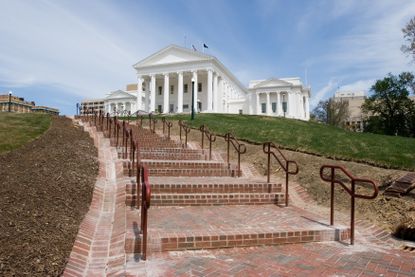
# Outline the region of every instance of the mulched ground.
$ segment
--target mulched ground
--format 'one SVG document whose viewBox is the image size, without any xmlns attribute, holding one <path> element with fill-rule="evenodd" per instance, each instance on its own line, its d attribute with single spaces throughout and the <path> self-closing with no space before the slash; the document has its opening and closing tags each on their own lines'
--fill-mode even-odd
<svg viewBox="0 0 415 277">
<path fill-rule="evenodd" d="M 16 150 L 0 156 L 0 276 L 57 276 L 61 274 L 68 258 L 81 221 L 88 210 L 98 170 L 97 151 L 91 138 L 79 127 L 73 125 L 70 119 L 59 117 L 53 119 L 50 129 L 38 139 Z"/>
</svg>

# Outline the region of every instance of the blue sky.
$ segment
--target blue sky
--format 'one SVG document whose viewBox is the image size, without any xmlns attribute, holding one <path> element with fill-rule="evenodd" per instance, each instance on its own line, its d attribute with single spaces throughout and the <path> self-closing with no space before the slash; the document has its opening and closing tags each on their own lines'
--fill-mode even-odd
<svg viewBox="0 0 415 277">
<path fill-rule="evenodd" d="M 59 108 L 63 114 L 74 114 L 76 103 L 85 98 L 102 97 L 110 91 L 125 87 L 127 83 L 136 82 L 136 76 L 131 65 L 170 44 L 184 45 L 186 35 L 187 47 L 193 44 L 200 49 L 203 42 L 209 46 L 207 53 L 217 56 L 246 86 L 251 79 L 300 76 L 305 82 L 305 70 L 312 89 L 312 105 L 332 95 L 337 89 L 368 90 L 375 80 L 382 78 L 390 72 L 414 71 L 414 63 L 399 50 L 403 40 L 401 29 L 415 13 L 415 0 L 306 0 L 302 1 L 264 0 L 260 1 L 222 0 L 117 1 L 25 0 L 0 0 L 0 92 L 10 91 L 42 105 L 48 105 Z"/>
</svg>

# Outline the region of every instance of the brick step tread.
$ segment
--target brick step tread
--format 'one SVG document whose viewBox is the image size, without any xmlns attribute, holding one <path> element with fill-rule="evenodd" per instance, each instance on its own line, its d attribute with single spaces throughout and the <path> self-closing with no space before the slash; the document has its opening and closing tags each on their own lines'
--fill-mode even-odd
<svg viewBox="0 0 415 277">
<path fill-rule="evenodd" d="M 151 184 L 275 184 L 266 182 L 266 177 L 262 178 L 242 177 L 237 178 L 233 177 L 189 177 L 185 178 L 177 177 L 169 177 L 149 176 Z"/>
<path fill-rule="evenodd" d="M 150 181 L 152 188 L 153 193 L 186 193 L 190 194 L 195 193 L 261 193 L 282 192 L 282 184 L 262 183 L 242 183 L 238 184 L 232 183 L 207 183 L 201 184 L 193 183 L 165 184 L 155 183 Z M 136 183 L 130 184 L 126 184 L 126 192 L 130 194 L 135 190 Z"/>
<path fill-rule="evenodd" d="M 158 152 L 167 153 L 165 152 L 172 153 L 198 153 L 202 154 L 204 153 L 203 150 L 199 149 L 183 148 L 179 147 L 161 148 L 147 147 L 143 147 L 139 149 L 141 150 L 139 151 L 146 152 Z"/>
<path fill-rule="evenodd" d="M 158 168 L 156 167 L 165 168 L 226 168 L 227 170 L 227 165 L 224 163 L 219 161 L 205 160 L 168 160 L 146 159 L 141 159 L 141 163 L 144 165 L 148 166 L 150 168 Z"/>
<path fill-rule="evenodd" d="M 152 206 L 149 211 L 148 232 L 148 251 L 151 253 L 164 251 L 198 249 L 206 249 L 232 247 L 240 247 L 264 245 L 272 245 L 292 243 L 300 243 L 324 241 L 344 240 L 349 237 L 349 228 L 340 225 L 332 227 L 327 225 L 327 221 L 318 216 L 294 207 L 283 208 L 273 205 L 260 205 L 256 206 L 209 206 L 173 207 L 160 207 Z M 134 253 L 135 237 L 134 228 L 139 222 L 139 210 L 127 210 L 126 253 Z"/>
<path fill-rule="evenodd" d="M 224 169 L 218 168 L 190 168 L 192 169 L 187 168 L 183 169 L 163 168 L 162 169 L 150 168 L 149 173 L 150 176 L 165 176 L 180 177 L 178 176 L 187 177 L 206 177 L 235 176 L 236 172 L 235 170 Z M 123 172 L 125 176 L 129 176 L 129 170 L 127 166 L 125 166 Z M 135 166 L 131 171 L 131 176 L 135 176 L 136 172 Z"/>
<path fill-rule="evenodd" d="M 210 176 L 233 176 L 235 171 L 227 169 L 211 168 L 204 168 L 182 169 L 173 169 L 169 168 L 159 169 L 150 168 L 149 170 L 149 174 L 155 176 Z"/>
<path fill-rule="evenodd" d="M 253 205 L 276 204 L 282 204 L 285 198 L 283 193 L 225 193 L 181 194 L 176 193 L 170 194 L 165 194 L 153 193 L 151 199 L 151 206 L 201 206 L 224 205 Z M 130 194 L 126 199 L 126 206 L 136 206 L 136 197 Z"/>
<path fill-rule="evenodd" d="M 207 156 L 202 154 L 198 154 L 180 153 L 162 153 L 152 152 L 154 153 L 148 152 L 144 152 L 146 153 L 140 153 L 141 158 L 143 159 L 147 159 L 160 160 L 160 159 L 167 160 L 207 160 Z"/>
</svg>

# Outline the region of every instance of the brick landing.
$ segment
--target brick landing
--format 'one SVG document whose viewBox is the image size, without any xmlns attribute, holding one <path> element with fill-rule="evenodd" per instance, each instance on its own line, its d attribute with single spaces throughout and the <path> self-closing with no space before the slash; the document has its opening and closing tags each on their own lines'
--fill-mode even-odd
<svg viewBox="0 0 415 277">
<path fill-rule="evenodd" d="M 344 240 L 349 237 L 349 228 L 342 226 L 330 227 L 323 220 L 315 215 L 293 207 L 283 208 L 273 205 L 259 205 L 257 206 L 224 206 L 202 207 L 152 207 L 149 213 L 150 222 L 148 227 L 149 239 L 149 252 L 155 252 L 177 250 L 218 248 L 297 243 L 325 241 Z M 133 253 L 137 243 L 135 238 L 134 227 L 138 225 L 139 211 L 132 210 L 127 212 L 126 253 Z"/>
</svg>

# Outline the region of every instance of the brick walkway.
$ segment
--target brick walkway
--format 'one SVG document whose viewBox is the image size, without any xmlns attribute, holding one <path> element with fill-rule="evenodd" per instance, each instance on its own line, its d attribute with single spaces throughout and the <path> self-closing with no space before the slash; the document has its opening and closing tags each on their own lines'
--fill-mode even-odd
<svg viewBox="0 0 415 277">
<path fill-rule="evenodd" d="M 290 208 L 284 208 L 274 205 L 256 205 L 263 195 L 273 195 L 275 203 L 281 203 L 280 183 L 266 184 L 256 181 L 249 165 L 243 165 L 244 177 L 240 180 L 230 177 L 207 177 L 212 173 L 200 170 L 202 162 L 193 159 L 205 160 L 205 156 L 189 149 L 180 154 L 181 164 L 186 170 L 178 170 L 189 177 L 151 176 L 155 200 L 158 196 L 160 201 L 149 209 L 149 255 L 145 261 L 140 260 L 138 227 L 140 222 L 139 213 L 134 207 L 134 180 L 125 176 L 125 161 L 118 159 L 117 151 L 101 133 L 96 133 L 93 128 L 86 127 L 99 150 L 100 174 L 96 184 L 90 209 L 82 224 L 63 276 L 415 276 L 415 253 L 402 251 L 387 233 L 364 221 L 357 225 L 355 246 L 348 245 L 348 228 L 341 225 L 333 227 L 327 226 L 327 210 L 315 206 L 298 184 L 293 184 Z M 147 157 L 158 161 L 149 161 L 149 165 L 162 165 L 170 169 L 174 167 L 172 163 L 164 164 L 159 162 L 163 158 L 172 159 L 176 150 L 160 151 L 143 151 Z M 219 164 L 207 161 L 206 164 L 215 164 L 213 170 L 220 169 L 220 175 L 224 171 Z M 336 216 L 336 220 L 348 223 L 348 216 Z M 202 196 L 205 202 L 194 206 L 190 206 Z M 225 197 L 232 199 L 237 198 L 239 202 L 223 201 Z M 184 250 L 203 248 L 205 250 Z M 176 144 L 168 142 L 169 147 Z M 213 201 L 211 197 L 221 199 Z M 255 203 L 249 203 L 253 198 Z M 220 248 L 237 246 L 233 248 Z"/>
</svg>

